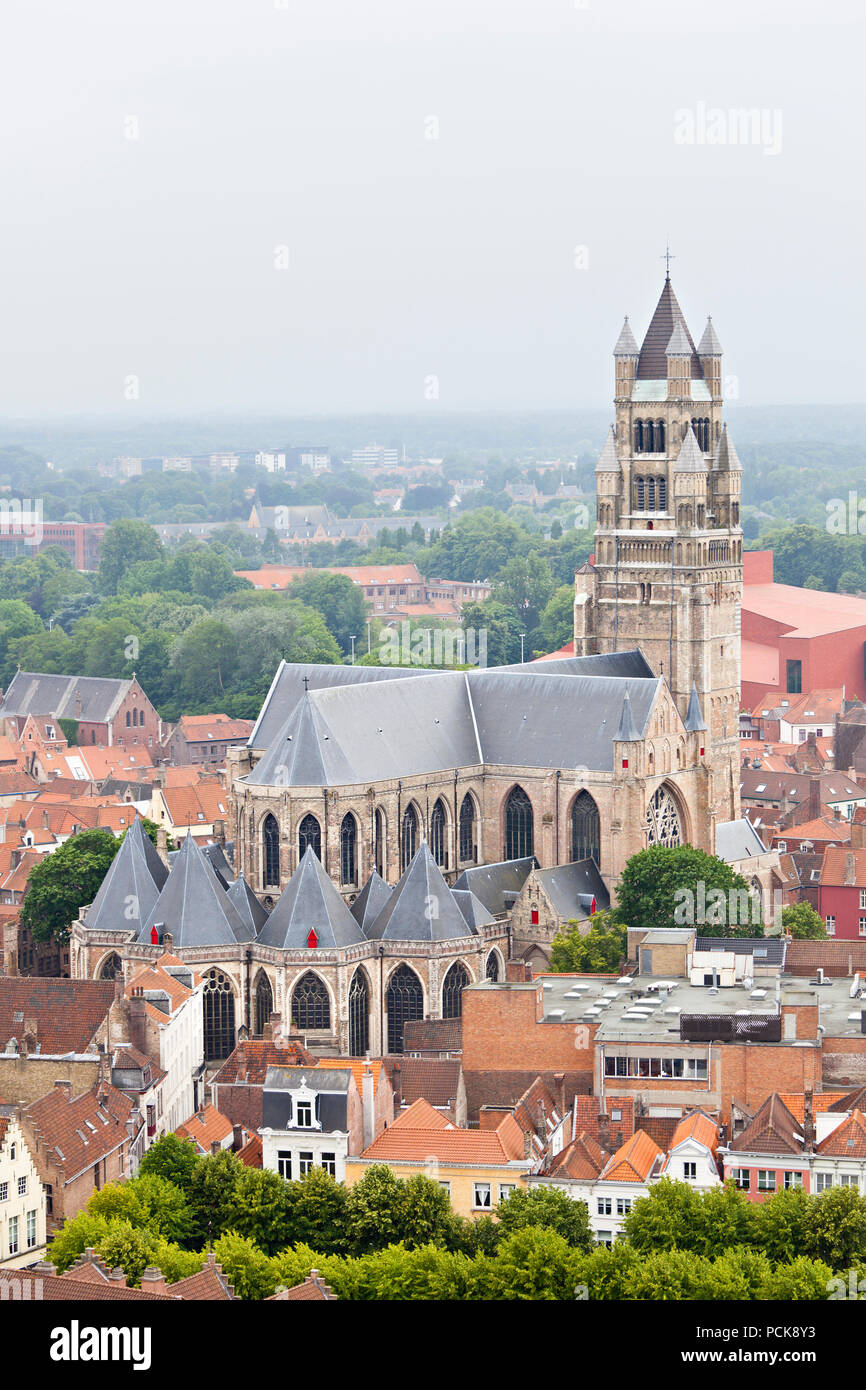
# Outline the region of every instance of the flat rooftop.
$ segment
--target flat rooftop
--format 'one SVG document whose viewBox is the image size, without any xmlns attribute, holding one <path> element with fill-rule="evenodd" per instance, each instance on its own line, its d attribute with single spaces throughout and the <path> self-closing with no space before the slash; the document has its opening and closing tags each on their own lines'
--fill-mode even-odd
<svg viewBox="0 0 866 1390">
<path fill-rule="evenodd" d="M 712 995 L 707 986 L 694 986 L 682 978 L 637 975 L 619 978 L 565 975 L 546 975 L 541 978 L 544 996 L 544 1023 L 597 1023 L 596 1041 L 671 1042 L 679 1040 L 679 1014 L 723 1015 L 740 1013 L 778 1015 L 780 1000 L 796 995 L 798 1004 L 819 1004 L 819 1022 L 833 1038 L 861 1036 L 860 1012 L 866 1009 L 866 999 L 850 998 L 851 979 L 835 979 L 819 985 L 805 978 L 790 975 L 757 977 L 750 989 L 741 984 L 720 988 Z"/>
</svg>

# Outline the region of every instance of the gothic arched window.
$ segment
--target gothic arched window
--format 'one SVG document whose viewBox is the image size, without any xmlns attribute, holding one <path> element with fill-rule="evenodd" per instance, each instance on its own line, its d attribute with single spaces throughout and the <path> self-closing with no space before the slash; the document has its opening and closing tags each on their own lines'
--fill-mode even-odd
<svg viewBox="0 0 866 1390">
<path fill-rule="evenodd" d="M 273 814 L 268 813 L 264 819 L 262 829 L 264 857 L 264 886 L 278 885 L 280 881 L 279 852 L 279 829 L 278 824 Z"/>
<path fill-rule="evenodd" d="M 654 793 L 648 805 L 645 821 L 648 845 L 658 844 L 668 847 L 673 847 L 683 843 L 683 835 L 678 808 L 673 797 L 666 787 L 661 786 Z M 667 756 L 665 766 L 669 766 Z"/>
<path fill-rule="evenodd" d="M 411 802 L 404 810 L 401 823 L 400 843 L 401 855 L 401 872 L 406 869 L 414 856 L 417 847 L 418 833 L 418 816 L 414 806 Z"/>
<path fill-rule="evenodd" d="M 369 985 L 365 971 L 360 966 L 353 976 L 349 991 L 349 1056 L 364 1057 L 369 1048 Z"/>
<path fill-rule="evenodd" d="M 446 843 L 447 819 L 444 806 L 440 797 L 435 803 L 431 814 L 430 827 L 430 846 L 433 857 L 438 866 L 442 868 L 448 868 L 447 841 Z"/>
<path fill-rule="evenodd" d="M 442 989 L 442 1019 L 449 1019 L 459 1018 L 462 1014 L 462 992 L 471 982 L 469 974 L 465 966 L 459 961 L 453 964 L 446 974 Z"/>
<path fill-rule="evenodd" d="M 303 857 L 308 846 L 311 846 L 317 857 L 321 860 L 321 830 L 318 820 L 311 814 L 306 814 L 300 823 L 298 832 L 299 852 L 299 862 Z"/>
<path fill-rule="evenodd" d="M 656 451 L 661 453 L 665 451 L 665 425 L 663 420 L 657 420 L 656 425 L 655 439 L 656 447 Z"/>
<path fill-rule="evenodd" d="M 490 981 L 494 982 L 498 982 L 500 978 L 500 960 L 498 952 L 494 949 L 489 953 L 486 964 L 485 973 L 485 978 Z"/>
<path fill-rule="evenodd" d="M 374 817 L 374 863 L 376 870 L 381 877 L 385 878 L 385 859 L 386 827 L 384 811 L 377 807 Z"/>
<path fill-rule="evenodd" d="M 583 789 L 576 798 L 572 808 L 572 862 L 591 858 L 598 866 L 600 859 L 600 819 L 597 806 L 591 794 Z"/>
<path fill-rule="evenodd" d="M 354 885 L 356 881 L 356 858 L 357 824 L 352 813 L 347 813 L 342 820 L 340 836 L 341 848 L 341 883 L 345 885 Z"/>
<path fill-rule="evenodd" d="M 264 1033 L 265 1026 L 270 1021 L 270 1017 L 273 1011 L 273 992 L 267 973 L 261 968 L 256 979 L 255 992 L 255 1033 L 260 1036 Z"/>
<path fill-rule="evenodd" d="M 643 442 L 644 438 L 643 423 L 640 419 L 635 424 L 635 451 L 639 453 L 643 451 Z"/>
<path fill-rule="evenodd" d="M 292 996 L 291 1016 L 292 1022 L 299 1030 L 304 1031 L 330 1028 L 330 1001 L 327 989 L 322 980 L 312 972 L 308 972 L 299 979 Z"/>
<path fill-rule="evenodd" d="M 467 793 L 464 797 L 460 810 L 459 823 L 459 854 L 461 862 L 475 862 L 477 857 L 475 843 L 475 808 L 472 796 Z"/>
<path fill-rule="evenodd" d="M 647 494 L 647 511 L 656 511 L 656 478 L 650 477 L 646 480 Z"/>
<path fill-rule="evenodd" d="M 120 957 L 117 953 L 112 953 L 105 960 L 100 968 L 98 978 L 102 980 L 113 980 L 122 975 L 122 965 Z"/>
<path fill-rule="evenodd" d="M 644 511 L 646 508 L 645 495 L 645 481 L 642 476 L 638 476 L 635 480 L 634 488 L 635 506 L 635 511 Z"/>
<path fill-rule="evenodd" d="M 419 978 L 409 966 L 402 964 L 391 974 L 386 993 L 388 1052 L 392 1054 L 402 1053 L 404 1049 L 404 1026 L 406 1022 L 421 1019 L 423 1015 L 423 991 Z"/>
<path fill-rule="evenodd" d="M 660 476 L 657 480 L 657 500 L 658 510 L 662 511 L 666 510 L 667 503 L 666 486 L 666 479 Z"/>
<path fill-rule="evenodd" d="M 235 1047 L 235 1008 L 234 993 L 230 980 L 222 971 L 215 968 L 206 973 L 203 994 L 204 1038 L 205 1059 L 209 1061 L 227 1058 Z"/>
<path fill-rule="evenodd" d="M 505 817 L 505 860 L 529 857 L 534 851 L 534 822 L 532 806 L 529 797 L 520 785 L 513 787 L 507 799 Z"/>
</svg>

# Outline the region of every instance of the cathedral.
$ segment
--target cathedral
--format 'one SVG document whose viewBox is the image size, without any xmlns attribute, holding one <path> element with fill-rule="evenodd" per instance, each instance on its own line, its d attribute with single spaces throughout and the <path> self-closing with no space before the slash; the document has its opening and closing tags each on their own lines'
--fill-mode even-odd
<svg viewBox="0 0 866 1390">
<path fill-rule="evenodd" d="M 465 984 L 504 977 L 506 961 L 518 957 L 542 969 L 555 929 L 564 920 L 585 921 L 609 899 L 628 858 L 647 845 L 688 843 L 719 854 L 739 819 L 738 732 L 742 563 L 739 461 L 722 419 L 722 349 L 710 320 L 696 348 L 668 277 L 640 348 L 626 319 L 615 347 L 615 418 L 598 460 L 596 548 L 575 576 L 574 657 L 468 672 L 281 663 L 247 745 L 228 750 L 231 865 L 218 847 L 198 848 L 189 836 L 168 869 L 142 833 L 129 833 L 96 900 L 72 927 L 72 971 L 77 976 L 124 975 L 167 948 L 204 974 L 207 1056 L 215 1061 L 230 1051 L 240 1026 L 255 1034 L 273 1017 L 325 1055 L 402 1052 L 404 1024 L 414 1019 L 457 1017 Z"/>
</svg>

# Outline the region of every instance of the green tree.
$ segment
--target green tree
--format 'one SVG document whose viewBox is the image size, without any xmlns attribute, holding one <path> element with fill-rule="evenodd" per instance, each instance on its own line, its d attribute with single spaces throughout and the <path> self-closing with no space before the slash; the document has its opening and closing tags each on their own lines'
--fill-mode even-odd
<svg viewBox="0 0 866 1390">
<path fill-rule="evenodd" d="M 647 1195 L 635 1202 L 624 1223 L 623 1230 L 633 1248 L 640 1253 L 678 1249 L 712 1257 L 733 1246 L 752 1245 L 755 1241 L 754 1209 L 743 1194 L 729 1184 L 698 1193 L 689 1184 L 664 1178 L 652 1186 Z"/>
<path fill-rule="evenodd" d="M 229 1229 L 231 1219 L 237 1208 L 236 1192 L 242 1175 L 248 1171 L 234 1153 L 224 1150 L 218 1154 L 199 1158 L 192 1171 L 186 1191 L 191 1215 L 194 1242 L 203 1246 Z"/>
<path fill-rule="evenodd" d="M 824 1262 L 835 1270 L 849 1269 L 866 1258 L 866 1200 L 855 1187 L 846 1186 L 830 1188 L 814 1199 L 801 1253 Z"/>
<path fill-rule="evenodd" d="M 140 1175 L 152 1175 L 163 1179 L 171 1183 L 187 1195 L 190 1191 L 193 1173 L 200 1161 L 192 1142 L 172 1133 L 159 1137 L 146 1151 L 142 1158 L 139 1170 Z"/>
<path fill-rule="evenodd" d="M 214 1243 L 214 1254 L 228 1282 L 234 1285 L 236 1294 L 242 1299 L 253 1300 L 268 1298 L 275 1292 L 280 1282 L 278 1270 L 274 1262 L 250 1239 L 231 1231 L 221 1235 Z"/>
<path fill-rule="evenodd" d="M 580 1255 L 564 1238 L 553 1230 L 527 1226 L 503 1238 L 490 1265 L 489 1296 L 497 1299 L 547 1301 L 574 1298 Z"/>
<path fill-rule="evenodd" d="M 798 902 L 782 908 L 782 931 L 794 939 L 823 939 L 827 937 L 826 927 L 823 919 L 808 902 Z"/>
<path fill-rule="evenodd" d="M 550 964 L 552 972 L 571 973 L 616 973 L 627 949 L 627 930 L 611 912 L 599 911 L 590 918 L 588 928 L 586 922 L 570 921 L 561 927 L 552 943 Z"/>
<path fill-rule="evenodd" d="M 293 1243 L 311 1246 L 318 1251 L 337 1252 L 347 1249 L 348 1206 L 348 1190 L 325 1170 L 316 1166 L 300 1179 L 287 1185 L 290 1202 L 291 1239 Z"/>
<path fill-rule="evenodd" d="M 572 640 L 574 633 L 574 585 L 563 585 L 556 589 L 546 604 L 541 614 L 540 625 L 540 641 L 546 652 L 556 651 Z"/>
<path fill-rule="evenodd" d="M 101 591 L 107 594 L 117 593 L 119 585 L 125 574 L 136 565 L 144 561 L 156 561 L 162 558 L 163 552 L 158 536 L 151 526 L 142 521 L 127 519 L 113 521 L 108 527 L 101 542 L 98 584 Z"/>
<path fill-rule="evenodd" d="M 687 845 L 672 847 L 654 845 L 633 855 L 627 862 L 617 889 L 617 917 L 629 926 L 650 929 L 667 929 L 694 925 L 698 935 L 727 936 L 762 936 L 763 930 L 760 915 L 746 881 L 721 859 Z"/>
<path fill-rule="evenodd" d="M 89 829 L 71 837 L 32 868 L 20 916 L 21 923 L 30 930 L 37 941 L 55 940 L 62 943 L 68 940 L 70 926 L 77 920 L 80 908 L 92 902 L 119 846 L 119 842 L 109 830 Z"/>
<path fill-rule="evenodd" d="M 346 575 L 331 574 L 326 571 L 310 571 L 293 581 L 289 589 L 289 596 L 300 601 L 321 615 L 329 631 L 336 640 L 344 654 L 349 654 L 351 647 L 350 637 L 354 634 L 359 648 L 365 632 L 367 613 L 367 607 L 362 588 Z"/>
<path fill-rule="evenodd" d="M 289 1186 L 280 1175 L 272 1171 L 242 1166 L 242 1170 L 236 1174 L 231 1196 L 221 1221 L 224 1226 L 253 1241 L 268 1254 L 273 1254 L 286 1245 L 293 1234 L 291 1221 L 292 1205 L 289 1194 Z"/>
<path fill-rule="evenodd" d="M 123 1183 L 111 1183 L 93 1193 L 86 1209 L 93 1215 L 101 1215 L 110 1221 L 117 1219 L 126 1220 L 135 1226 L 147 1228 L 170 1243 L 188 1243 L 191 1232 L 191 1221 L 184 1191 L 166 1178 L 150 1173 L 142 1173 L 136 1178 Z"/>
<path fill-rule="evenodd" d="M 398 1243 L 403 1236 L 406 1203 L 404 1182 L 396 1177 L 386 1164 L 371 1164 L 362 1178 L 348 1190 L 347 1219 L 355 1249 L 362 1252 Z"/>
<path fill-rule="evenodd" d="M 583 1201 L 574 1199 L 559 1189 L 541 1186 L 534 1186 L 526 1190 L 517 1188 L 496 1208 L 503 1237 L 528 1227 L 552 1230 L 565 1239 L 571 1248 L 582 1251 L 589 1251 L 593 1243 L 587 1204 Z"/>
</svg>

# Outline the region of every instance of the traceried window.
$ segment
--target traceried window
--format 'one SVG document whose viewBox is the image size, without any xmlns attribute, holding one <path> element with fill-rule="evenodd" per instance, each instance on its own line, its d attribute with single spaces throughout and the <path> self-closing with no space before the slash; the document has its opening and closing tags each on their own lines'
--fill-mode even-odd
<svg viewBox="0 0 866 1390">
<path fill-rule="evenodd" d="M 414 806 L 410 803 L 404 810 L 401 823 L 400 845 L 401 851 L 401 872 L 405 871 L 415 854 L 417 846 L 418 834 L 418 817 Z"/>
<path fill-rule="evenodd" d="M 405 1022 L 421 1019 L 423 1015 L 423 991 L 418 977 L 409 966 L 402 964 L 391 974 L 386 993 L 386 1003 L 388 1022 L 388 1051 L 392 1054 L 402 1053 L 404 1046 L 403 1036 Z"/>
<path fill-rule="evenodd" d="M 113 980 L 122 974 L 122 964 L 119 955 L 112 953 L 104 962 L 99 973 L 99 978 L 103 980 Z"/>
<path fill-rule="evenodd" d="M 312 972 L 307 971 L 298 982 L 293 993 L 291 1011 L 292 1023 L 302 1031 L 330 1028 L 330 1002 L 327 989 L 323 981 Z"/>
<path fill-rule="evenodd" d="M 299 860 L 303 858 L 309 845 L 317 856 L 321 860 L 321 830 L 318 820 L 311 814 L 307 814 L 300 822 L 298 833 L 299 849 Z"/>
<path fill-rule="evenodd" d="M 262 827 L 264 858 L 264 886 L 274 886 L 279 884 L 280 880 L 279 857 L 279 830 L 276 818 L 269 812 L 264 819 Z"/>
<path fill-rule="evenodd" d="M 598 865 L 600 856 L 600 820 L 597 806 L 593 798 L 587 791 L 582 790 L 577 797 L 572 807 L 572 862 L 591 858 Z"/>
<path fill-rule="evenodd" d="M 443 982 L 442 999 L 442 1019 L 452 1019 L 462 1017 L 462 991 L 471 983 L 468 971 L 460 961 L 454 963 L 448 971 Z"/>
<path fill-rule="evenodd" d="M 270 1021 L 270 1016 L 273 1011 L 273 991 L 267 974 L 264 970 L 260 970 L 256 979 L 255 996 L 255 1031 L 260 1037 L 264 1032 L 265 1025 Z"/>
<path fill-rule="evenodd" d="M 498 953 L 495 949 L 490 952 L 487 959 L 485 971 L 485 978 L 492 982 L 498 982 L 500 978 L 500 961 Z"/>
<path fill-rule="evenodd" d="M 364 1057 L 369 1048 L 369 987 L 365 971 L 360 966 L 353 976 L 349 991 L 349 1055 L 355 1057 Z"/>
<path fill-rule="evenodd" d="M 430 844 L 431 852 L 435 861 L 440 868 L 447 868 L 447 816 L 441 798 L 435 802 L 431 815 L 430 824 Z"/>
<path fill-rule="evenodd" d="M 513 788 L 508 797 L 505 815 L 505 859 L 509 860 L 530 857 L 534 851 L 534 822 L 532 806 L 529 797 L 520 785 Z"/>
<path fill-rule="evenodd" d="M 683 843 L 683 837 L 679 814 L 676 804 L 671 793 L 662 785 L 656 791 L 650 801 L 646 815 L 647 841 L 650 846 L 657 844 L 667 847 L 674 847 Z"/>
<path fill-rule="evenodd" d="M 354 816 L 349 812 L 344 817 L 341 824 L 341 882 L 345 885 L 354 885 L 356 881 L 356 855 L 357 825 Z"/>
<path fill-rule="evenodd" d="M 476 862 L 477 855 L 475 844 L 475 807 L 471 795 L 467 793 L 464 797 L 460 810 L 459 823 L 459 847 L 460 863 Z"/>
<path fill-rule="evenodd" d="M 235 1047 L 235 1008 L 234 993 L 228 977 L 215 967 L 205 977 L 203 996 L 205 1057 L 208 1061 L 227 1058 Z"/>
</svg>

